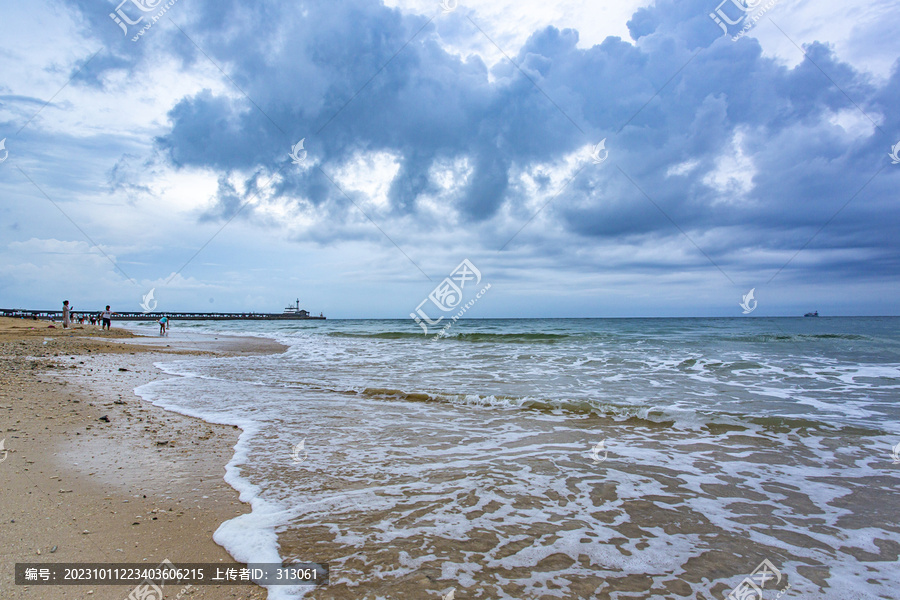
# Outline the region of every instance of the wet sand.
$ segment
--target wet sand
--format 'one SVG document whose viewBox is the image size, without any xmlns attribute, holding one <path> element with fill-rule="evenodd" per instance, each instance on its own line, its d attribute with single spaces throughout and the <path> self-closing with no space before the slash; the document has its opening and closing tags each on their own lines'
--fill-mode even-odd
<svg viewBox="0 0 900 600">
<path fill-rule="evenodd" d="M 14 565 L 18 562 L 124 562 L 156 565 L 163 561 L 215 563 L 240 567 L 211 537 L 220 524 L 250 510 L 222 477 L 240 431 L 171 413 L 144 402 L 132 392 L 135 387 L 163 376 L 152 363 L 194 354 L 232 355 L 279 352 L 284 348 L 275 342 L 251 338 L 194 336 L 186 341 L 136 336 L 116 326 L 109 333 L 88 325 L 64 329 L 57 323 L 0 318 L 0 437 L 9 453 L 0 453 L 0 487 L 3 491 L 0 515 L 0 598 L 39 598 L 48 600 L 81 598 L 121 600 L 131 592 L 132 586 L 14 586 Z M 206 586 L 188 588 L 181 597 L 219 599 L 266 598 L 266 590 L 256 586 Z M 166 598 L 174 598 L 183 588 L 166 587 Z"/>
</svg>

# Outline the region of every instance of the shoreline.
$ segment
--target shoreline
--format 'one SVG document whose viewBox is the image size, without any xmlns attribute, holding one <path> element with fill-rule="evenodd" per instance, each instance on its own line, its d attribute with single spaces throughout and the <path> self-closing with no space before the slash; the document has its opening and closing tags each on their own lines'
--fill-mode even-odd
<svg viewBox="0 0 900 600">
<path fill-rule="evenodd" d="M 157 407 L 133 393 L 136 387 L 168 376 L 153 363 L 196 356 L 234 356 L 282 352 L 285 347 L 270 339 L 200 335 L 190 341 L 136 335 L 118 326 L 108 333 L 87 325 L 63 329 L 45 322 L 0 317 L 0 440 L 5 440 L 6 458 L 0 462 L 0 483 L 10 501 L 0 503 L 3 542 L 0 546 L 4 567 L 0 572 L 2 598 L 105 598 L 120 600 L 131 592 L 130 586 L 14 586 L 15 562 L 125 562 L 158 564 L 162 561 L 220 563 L 224 566 L 243 567 L 213 540 L 213 534 L 223 522 L 251 512 L 224 478 L 226 464 L 231 460 L 241 429 L 213 424 Z M 189 598 L 267 598 L 266 590 L 254 584 L 238 586 L 198 585 L 182 591 Z M 167 598 L 180 592 L 173 587 L 165 589 Z"/>
</svg>

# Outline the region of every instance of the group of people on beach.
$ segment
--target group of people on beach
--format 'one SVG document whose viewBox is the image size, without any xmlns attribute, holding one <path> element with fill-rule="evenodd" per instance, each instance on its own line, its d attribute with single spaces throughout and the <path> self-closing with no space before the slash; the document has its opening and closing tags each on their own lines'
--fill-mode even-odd
<svg viewBox="0 0 900 600">
<path fill-rule="evenodd" d="M 119 314 L 111 311 L 110 305 L 106 305 L 105 310 L 97 314 L 92 314 L 86 317 L 83 312 L 77 320 L 83 325 L 88 317 L 92 326 L 101 322 L 101 329 L 109 330 L 111 326 L 111 316 Z M 68 328 L 70 324 L 76 320 L 69 301 L 64 300 L 62 309 L 63 327 Z M 168 335 L 169 323 L 169 318 L 165 315 L 157 321 L 160 326 L 160 336 Z"/>
<path fill-rule="evenodd" d="M 76 319 L 83 325 L 88 318 L 92 325 L 100 323 L 102 329 L 110 330 L 111 324 L 111 318 L 115 313 L 111 311 L 110 305 L 106 305 L 105 310 L 97 314 L 91 314 L 87 316 L 83 313 Z M 70 324 L 76 320 L 69 301 L 65 299 L 62 309 L 63 327 L 68 328 Z"/>
</svg>

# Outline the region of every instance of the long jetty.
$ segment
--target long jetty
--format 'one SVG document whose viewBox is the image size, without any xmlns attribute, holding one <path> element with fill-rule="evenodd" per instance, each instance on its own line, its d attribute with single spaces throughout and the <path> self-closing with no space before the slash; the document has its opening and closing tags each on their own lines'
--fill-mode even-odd
<svg viewBox="0 0 900 600">
<path fill-rule="evenodd" d="M 157 320 L 165 316 L 174 321 L 189 320 L 326 320 L 325 316 L 313 316 L 308 314 L 286 313 L 258 313 L 254 312 L 236 313 L 182 312 L 139 312 L 117 311 L 112 316 L 112 320 L 129 321 L 136 321 Z M 0 316 L 16 318 L 35 319 L 62 319 L 62 310 L 34 310 L 12 309 L 0 309 Z M 83 316 L 96 315 L 103 311 L 84 311 L 76 309 L 72 311 L 72 315 Z"/>
</svg>

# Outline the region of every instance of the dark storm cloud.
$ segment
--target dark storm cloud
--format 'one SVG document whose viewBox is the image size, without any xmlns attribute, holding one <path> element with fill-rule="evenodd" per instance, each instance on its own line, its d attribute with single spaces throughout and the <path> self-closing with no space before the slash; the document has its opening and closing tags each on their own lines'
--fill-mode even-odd
<svg viewBox="0 0 900 600">
<path fill-rule="evenodd" d="M 827 44 L 811 41 L 805 48 L 810 58 L 791 68 L 763 55 L 758 42 L 749 36 L 732 43 L 709 18 L 714 1 L 660 1 L 635 13 L 628 25 L 634 44 L 612 37 L 588 49 L 578 48 L 578 32 L 550 27 L 533 33 L 522 49 L 508 49 L 521 69 L 502 61 L 490 72 L 478 56 L 462 58 L 441 48 L 436 32 L 473 31 L 463 9 L 428 24 L 429 16 L 407 15 L 372 1 L 243 3 L 194 0 L 177 6 L 172 18 L 241 89 L 222 96 L 207 90 L 181 100 L 170 112 L 171 128 L 157 143 L 176 166 L 212 168 L 223 174 L 254 172 L 245 192 L 220 179 L 219 205 L 206 218 L 227 218 L 259 187 L 259 168 L 275 171 L 287 165 L 290 146 L 305 137 L 310 160 L 329 173 L 355 152 L 387 151 L 400 157 L 401 166 L 388 191 L 392 211 L 400 215 L 416 213 L 418 197 L 436 190 L 430 172 L 436 161 L 466 157 L 473 171 L 447 206 L 469 221 L 488 221 L 505 204 L 521 209 L 525 193 L 510 181 L 511 169 L 526 170 L 606 138 L 611 160 L 600 167 L 588 166 L 547 209 L 571 231 L 588 239 L 652 234 L 678 235 L 672 220 L 688 233 L 730 228 L 741 233 L 709 250 L 724 260 L 742 248 L 798 249 L 887 162 L 887 152 L 900 136 L 896 100 L 900 95 L 900 62 L 887 81 L 877 82 L 841 60 Z M 888 165 L 809 247 L 878 248 L 882 256 L 868 269 L 896 263 L 897 169 Z M 115 41 L 114 57 L 93 63 L 83 81 L 98 82 L 103 71 L 149 59 L 148 49 L 172 53 L 188 66 L 207 60 L 179 30 L 165 22 L 152 31 L 154 44 L 125 44 L 104 10 L 84 1 L 85 21 L 103 25 L 103 39 Z M 353 208 L 318 170 L 285 169 L 274 185 L 275 195 L 300 198 L 312 205 Z M 733 149 L 737 133 L 744 158 L 752 164 L 752 186 L 745 192 L 715 189 L 706 178 Z M 839 112 L 855 117 L 858 130 L 846 131 L 831 122 Z M 671 167 L 691 162 L 682 174 L 670 174 Z M 876 129 L 863 113 L 880 123 Z"/>
</svg>

